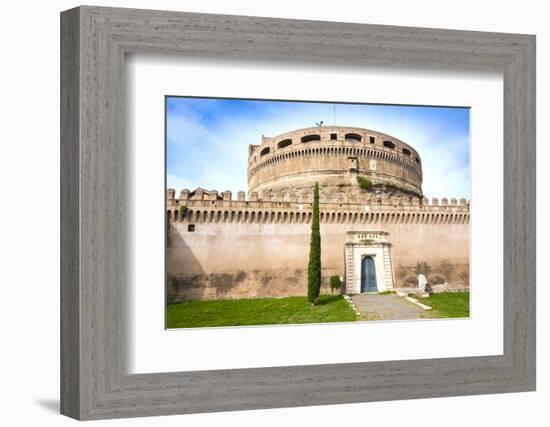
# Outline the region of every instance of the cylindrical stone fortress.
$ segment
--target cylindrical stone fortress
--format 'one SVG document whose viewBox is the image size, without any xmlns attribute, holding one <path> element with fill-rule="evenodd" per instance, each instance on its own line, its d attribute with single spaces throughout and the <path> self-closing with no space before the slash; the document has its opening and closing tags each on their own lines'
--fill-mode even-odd
<svg viewBox="0 0 550 427">
<path fill-rule="evenodd" d="M 263 137 L 260 145 L 249 145 L 248 174 L 248 193 L 257 192 L 261 200 L 290 191 L 309 192 L 317 181 L 323 192 L 333 197 L 340 194 L 349 196 L 361 193 L 356 176 L 363 176 L 372 182 L 374 193 L 422 196 L 422 173 L 421 158 L 414 148 L 400 140 L 384 133 L 362 128 L 334 126 L 324 126 L 299 129 L 273 137 Z"/>
</svg>

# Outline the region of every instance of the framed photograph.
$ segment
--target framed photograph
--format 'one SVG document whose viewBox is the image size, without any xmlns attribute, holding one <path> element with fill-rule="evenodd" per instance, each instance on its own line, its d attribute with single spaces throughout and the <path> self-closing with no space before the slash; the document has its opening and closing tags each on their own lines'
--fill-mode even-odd
<svg viewBox="0 0 550 427">
<path fill-rule="evenodd" d="M 535 390 L 535 36 L 96 7 L 84 6 L 61 13 L 61 201 L 61 411 L 78 420 L 299 406 Z"/>
<path fill-rule="evenodd" d="M 173 328 L 421 319 L 469 317 L 469 189 L 469 107 L 449 107 L 354 104 L 271 100 L 223 99 L 169 96 L 165 97 L 167 208 L 166 273 L 166 328 Z M 457 197 L 428 200 L 426 194 L 444 196 L 450 192 Z M 365 123 L 384 132 L 357 126 Z M 223 192 L 211 189 L 225 184 Z M 276 134 L 265 136 L 266 129 Z"/>
</svg>

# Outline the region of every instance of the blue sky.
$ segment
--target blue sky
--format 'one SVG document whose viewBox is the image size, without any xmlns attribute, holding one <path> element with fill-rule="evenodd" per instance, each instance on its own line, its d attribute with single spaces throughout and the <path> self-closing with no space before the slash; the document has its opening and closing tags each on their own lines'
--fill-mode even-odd
<svg viewBox="0 0 550 427">
<path fill-rule="evenodd" d="M 167 138 L 167 187 L 176 189 L 176 195 L 183 188 L 193 189 L 199 187 L 221 191 L 230 190 L 234 193 L 247 190 L 247 150 L 249 144 L 260 144 L 262 135 L 273 136 L 296 129 L 312 126 L 322 120 L 328 125 L 364 127 L 389 134 L 413 146 L 419 153 L 422 159 L 424 179 L 423 190 L 427 197 L 470 198 L 469 165 L 469 109 L 463 108 L 353 104 L 338 104 L 322 103 L 275 101 L 233 100 L 198 98 L 166 97 Z"/>
</svg>

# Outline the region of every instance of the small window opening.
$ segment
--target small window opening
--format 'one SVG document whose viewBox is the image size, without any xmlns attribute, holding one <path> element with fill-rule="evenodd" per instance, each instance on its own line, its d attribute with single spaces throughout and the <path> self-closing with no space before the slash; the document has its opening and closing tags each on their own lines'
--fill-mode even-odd
<svg viewBox="0 0 550 427">
<path fill-rule="evenodd" d="M 330 139 L 333 140 L 337 140 L 337 134 L 335 133 L 331 133 L 330 135 Z"/>
<path fill-rule="evenodd" d="M 405 148 L 402 149 L 404 150 L 402 150 L 405 155 L 409 156 L 411 155 L 411 151 Z"/>
<path fill-rule="evenodd" d="M 188 224 L 187 231 L 190 232 L 194 232 L 195 230 L 195 224 Z"/>
<path fill-rule="evenodd" d="M 321 140 L 320 135 L 314 134 L 310 134 L 312 135 L 307 135 L 302 137 L 301 140 L 302 143 L 305 143 L 313 141 L 319 141 Z"/>
<path fill-rule="evenodd" d="M 395 149 L 395 144 L 393 142 L 389 141 L 384 141 L 383 144 L 386 147 L 391 149 Z"/>
<path fill-rule="evenodd" d="M 373 136 L 369 136 L 369 142 L 372 144 L 376 143 L 375 142 L 375 137 Z"/>
<path fill-rule="evenodd" d="M 260 152 L 260 156 L 263 156 L 269 153 L 270 151 L 270 147 L 266 147 Z"/>
<path fill-rule="evenodd" d="M 281 141 L 278 143 L 278 148 L 284 148 L 292 144 L 292 140 L 290 139 L 286 139 Z"/>
<path fill-rule="evenodd" d="M 360 142 L 362 139 L 361 135 L 354 133 L 349 133 L 345 135 L 345 140 L 347 141 L 356 142 Z"/>
</svg>

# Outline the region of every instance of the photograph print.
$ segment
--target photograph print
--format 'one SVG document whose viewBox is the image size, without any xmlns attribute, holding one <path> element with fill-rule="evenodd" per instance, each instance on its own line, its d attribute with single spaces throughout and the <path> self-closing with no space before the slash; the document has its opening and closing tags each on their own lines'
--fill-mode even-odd
<svg viewBox="0 0 550 427">
<path fill-rule="evenodd" d="M 166 292 L 166 329 L 265 325 L 468 318 L 470 314 L 470 108 L 455 106 L 419 106 L 165 96 L 166 166 Z"/>
</svg>

